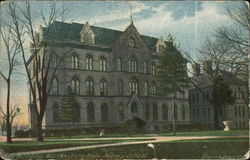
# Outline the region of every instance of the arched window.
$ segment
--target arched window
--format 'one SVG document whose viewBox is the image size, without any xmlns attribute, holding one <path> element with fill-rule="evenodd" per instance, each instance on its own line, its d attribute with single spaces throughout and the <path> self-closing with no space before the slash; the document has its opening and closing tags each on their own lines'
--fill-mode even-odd
<svg viewBox="0 0 250 160">
<path fill-rule="evenodd" d="M 53 108 L 53 121 L 54 123 L 59 122 L 60 122 L 59 111 L 59 105 L 56 103 L 54 103 Z"/>
<path fill-rule="evenodd" d="M 94 95 L 94 84 L 92 79 L 90 78 L 88 78 L 86 82 L 86 94 L 89 95 Z"/>
<path fill-rule="evenodd" d="M 143 73 L 147 74 L 148 72 L 148 65 L 146 61 L 144 61 L 143 66 Z"/>
<path fill-rule="evenodd" d="M 164 103 L 162 107 L 162 119 L 164 120 L 168 120 L 168 106 Z"/>
<path fill-rule="evenodd" d="M 154 75 L 156 74 L 156 68 L 155 63 L 152 63 L 151 66 L 151 74 Z"/>
<path fill-rule="evenodd" d="M 122 96 L 123 94 L 123 83 L 121 79 L 119 80 L 118 81 L 118 95 Z"/>
<path fill-rule="evenodd" d="M 117 71 L 122 71 L 122 60 L 123 59 L 119 58 L 117 60 Z"/>
<path fill-rule="evenodd" d="M 95 120 L 95 109 L 93 104 L 91 103 L 89 103 L 87 107 L 87 121 L 90 122 L 94 122 Z"/>
<path fill-rule="evenodd" d="M 51 66 L 52 68 L 56 68 L 59 62 L 59 60 L 58 56 L 54 53 L 53 53 L 51 62 Z"/>
<path fill-rule="evenodd" d="M 130 91 L 130 95 L 134 93 L 134 91 L 136 95 L 137 93 L 137 96 L 139 92 L 138 87 L 138 83 L 136 79 L 132 79 L 129 84 Z"/>
<path fill-rule="evenodd" d="M 106 122 L 104 121 L 108 121 L 108 108 L 106 104 L 104 102 L 101 106 L 101 121 Z"/>
<path fill-rule="evenodd" d="M 136 57 L 132 56 L 131 58 L 130 56 L 129 63 L 129 72 L 137 72 L 138 65 L 137 62 Z"/>
<path fill-rule="evenodd" d="M 156 104 L 153 104 L 153 120 L 157 120 L 158 118 L 158 109 Z"/>
<path fill-rule="evenodd" d="M 242 117 L 245 117 L 245 106 L 242 106 Z"/>
<path fill-rule="evenodd" d="M 107 83 L 105 79 L 102 79 L 100 83 L 101 84 L 100 87 L 100 95 L 103 96 L 107 96 L 108 94 Z"/>
<path fill-rule="evenodd" d="M 150 120 L 150 107 L 147 103 L 145 109 L 145 118 L 146 120 Z"/>
<path fill-rule="evenodd" d="M 118 117 L 119 121 L 124 121 L 124 108 L 122 104 L 120 104 L 118 110 Z"/>
<path fill-rule="evenodd" d="M 144 83 L 144 95 L 147 96 L 149 95 L 148 89 L 149 91 L 148 82 L 146 80 Z"/>
<path fill-rule="evenodd" d="M 210 113 L 211 115 L 210 111 L 211 112 L 209 107 L 207 113 L 208 111 L 208 118 L 210 121 Z"/>
<path fill-rule="evenodd" d="M 174 119 L 177 120 L 178 118 L 178 109 L 177 105 L 174 105 Z M 198 111 L 197 116 L 199 116 L 199 110 L 198 109 L 197 113 Z"/>
<path fill-rule="evenodd" d="M 89 70 L 93 70 L 93 60 L 91 55 L 88 55 L 86 58 L 86 69 Z"/>
<path fill-rule="evenodd" d="M 186 110 L 185 112 L 185 106 L 186 105 L 182 104 L 182 120 L 185 120 L 186 116 L 186 112 L 185 114 Z M 203 114 L 205 114 L 204 117 L 206 116 L 206 113 Z M 206 111 L 206 109 L 203 110 Z"/>
<path fill-rule="evenodd" d="M 131 105 L 131 113 L 138 113 L 137 105 L 134 101 Z"/>
<path fill-rule="evenodd" d="M 106 58 L 102 56 L 99 61 L 99 67 L 100 71 L 107 71 L 107 69 Z"/>
<path fill-rule="evenodd" d="M 57 78 L 54 78 L 52 82 L 51 91 L 51 95 L 58 95 L 59 93 L 58 81 Z"/>
<path fill-rule="evenodd" d="M 77 55 L 73 54 L 71 57 L 72 70 L 73 69 L 79 69 L 79 60 Z"/>
<path fill-rule="evenodd" d="M 156 83 L 154 82 L 152 82 L 152 94 L 155 95 L 156 93 Z"/>
<path fill-rule="evenodd" d="M 71 87 L 74 93 L 78 95 L 80 94 L 80 89 L 79 80 L 77 78 L 73 78 L 75 79 L 72 79 L 71 83 Z"/>
</svg>

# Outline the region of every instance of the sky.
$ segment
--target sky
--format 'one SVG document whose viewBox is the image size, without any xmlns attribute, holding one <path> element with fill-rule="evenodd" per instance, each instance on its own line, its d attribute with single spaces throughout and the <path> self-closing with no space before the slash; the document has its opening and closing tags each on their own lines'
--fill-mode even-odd
<svg viewBox="0 0 250 160">
<path fill-rule="evenodd" d="M 180 49 L 190 51 L 192 57 L 195 59 L 199 57 L 197 50 L 207 38 L 213 38 L 213 33 L 215 29 L 223 25 L 226 26 L 233 26 L 232 22 L 226 15 L 226 9 L 238 4 L 238 1 L 158 1 L 131 1 L 131 3 L 124 1 L 60 1 L 56 2 L 58 6 L 64 6 L 68 11 L 66 22 L 86 23 L 88 21 L 90 25 L 92 25 L 119 30 L 124 31 L 130 22 L 130 14 L 131 12 L 134 24 L 140 34 L 152 36 L 158 38 L 162 35 L 165 39 L 170 32 L 176 39 L 176 42 L 180 43 Z M 18 65 L 16 71 L 18 74 L 13 75 L 12 85 L 11 104 L 14 105 L 16 104 L 20 106 L 23 114 L 16 119 L 20 122 L 26 123 L 28 122 L 27 113 L 28 96 L 27 81 L 22 65 Z M 42 23 L 40 16 L 39 16 L 42 10 L 46 17 L 49 12 L 49 1 L 38 1 L 40 2 L 31 1 L 32 14 L 34 17 L 34 22 L 37 29 Z M 0 77 L 0 105 L 4 108 L 6 100 L 5 95 L 6 91 L 5 82 Z M 4 55 L 4 47 L 0 44 L 0 69 L 2 72 L 6 72 L 8 68 L 6 68 L 6 58 Z M 8 1 L 1 4 L 0 13 L 1 19 L 8 20 L 6 15 Z M 25 44 L 28 52 L 29 41 L 27 37 Z M 23 6 L 25 2 L 16 2 L 19 6 Z"/>
</svg>

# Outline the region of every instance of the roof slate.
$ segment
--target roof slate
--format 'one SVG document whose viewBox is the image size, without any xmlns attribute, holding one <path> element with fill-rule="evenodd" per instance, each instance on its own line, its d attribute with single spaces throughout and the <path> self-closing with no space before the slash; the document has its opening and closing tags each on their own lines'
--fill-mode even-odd
<svg viewBox="0 0 250 160">
<path fill-rule="evenodd" d="M 48 31 L 52 31 L 54 36 L 53 39 L 60 40 L 65 40 L 80 41 L 80 33 L 82 29 L 84 26 L 84 24 L 76 23 L 68 23 L 56 21 L 54 21 L 51 25 L 52 29 Z M 122 35 L 123 31 L 120 31 L 106 28 L 94 26 L 90 25 L 93 32 L 94 32 L 95 36 L 95 42 L 96 44 L 105 45 L 111 45 Z M 151 37 L 149 36 L 141 35 L 141 37 L 145 43 L 151 51 L 155 51 L 155 46 L 158 40 L 158 38 Z M 44 28 L 44 35 L 46 31 L 46 28 Z M 52 34 L 48 34 L 51 35 L 52 35 Z"/>
</svg>

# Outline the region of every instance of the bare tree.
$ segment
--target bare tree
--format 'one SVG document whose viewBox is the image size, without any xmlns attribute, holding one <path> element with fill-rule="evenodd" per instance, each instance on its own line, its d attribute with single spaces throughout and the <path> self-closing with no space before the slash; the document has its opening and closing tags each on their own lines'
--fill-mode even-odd
<svg viewBox="0 0 250 160">
<path fill-rule="evenodd" d="M 4 129 L 6 128 L 6 118 L 1 112 L 0 117 L 0 124 L 1 134 L 3 137 L 4 133 Z M 0 106 L 1 108 L 3 107 L 1 106 Z"/>
<path fill-rule="evenodd" d="M 19 53 L 19 44 L 13 42 L 13 31 L 11 27 L 10 28 L 10 24 L 6 23 L 2 20 L 0 31 L 0 38 L 2 39 L 4 47 L 4 49 L 2 49 L 4 56 L 8 57 L 7 58 L 7 66 L 6 64 L 7 71 L 5 68 L 6 73 L 5 74 L 3 70 L 0 70 L 0 74 L 6 83 L 7 87 L 6 96 L 6 117 L 7 137 L 7 142 L 10 143 L 12 142 L 11 137 L 11 125 L 10 108 L 10 104 L 11 86 L 11 82 L 13 73 L 17 60 L 16 58 L 18 53 Z"/>
<path fill-rule="evenodd" d="M 249 11 L 249 2 L 245 1 L 242 1 L 241 3 L 234 6 L 232 7 L 234 8 L 228 8 L 226 11 L 226 13 L 229 19 L 233 21 L 236 26 L 237 27 L 231 28 L 223 26 L 216 30 L 216 36 L 222 38 L 233 46 L 235 50 L 237 50 L 240 55 L 245 57 L 248 55 L 249 41 L 249 28 L 250 24 Z"/>
<path fill-rule="evenodd" d="M 31 93 L 33 100 L 33 105 L 35 112 L 37 121 L 37 141 L 43 141 L 42 128 L 42 123 L 46 108 L 48 98 L 56 72 L 62 62 L 71 52 L 72 48 L 61 47 L 62 49 L 60 54 L 57 54 L 56 52 L 60 45 L 56 39 L 56 31 L 60 30 L 53 25 L 53 22 L 60 18 L 63 20 L 65 19 L 65 15 L 67 11 L 64 7 L 60 7 L 55 3 L 50 3 L 50 8 L 49 15 L 47 18 L 41 10 L 41 18 L 44 23 L 45 27 L 42 27 L 43 32 L 43 36 L 39 36 L 39 34 L 34 31 L 35 25 L 34 21 L 35 19 L 32 14 L 30 2 L 25 2 L 25 7 L 19 9 L 14 2 L 9 4 L 9 14 L 12 20 L 15 39 L 15 42 L 20 45 L 20 49 L 26 73 L 28 78 L 28 82 Z M 24 44 L 24 38 L 27 34 L 31 41 L 31 56 L 27 59 Z M 17 11 L 20 11 L 20 15 L 17 14 Z"/>
<path fill-rule="evenodd" d="M 0 121 L 1 129 L 3 130 L 6 126 L 7 132 L 7 136 L 8 134 L 8 124 L 10 127 L 11 128 L 12 128 L 15 117 L 18 117 L 16 116 L 20 115 L 20 110 L 19 106 L 16 105 L 12 106 L 10 104 L 10 108 L 9 119 L 10 117 L 9 121 L 9 125 L 8 123 L 7 125 L 7 113 L 4 112 L 2 108 L 3 107 L 0 107 L 0 111 L 2 115 L 2 117 Z M 8 142 L 6 143 L 12 143 L 10 142 L 6 141 Z M 10 132 L 11 134 L 13 133 L 11 132 Z"/>
</svg>

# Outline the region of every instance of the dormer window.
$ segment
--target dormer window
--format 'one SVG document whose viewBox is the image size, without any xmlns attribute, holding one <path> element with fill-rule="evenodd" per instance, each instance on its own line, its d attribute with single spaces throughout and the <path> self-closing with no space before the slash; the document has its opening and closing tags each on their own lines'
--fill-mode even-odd
<svg viewBox="0 0 250 160">
<path fill-rule="evenodd" d="M 95 35 L 90 26 L 88 23 L 88 21 L 84 26 L 80 33 L 80 38 L 81 42 L 87 43 L 90 44 L 94 44 L 95 42 Z"/>
<path fill-rule="evenodd" d="M 165 41 L 164 40 L 162 36 L 158 39 L 158 40 L 156 44 L 156 52 L 159 53 L 160 53 L 162 49 L 166 47 Z"/>
</svg>

